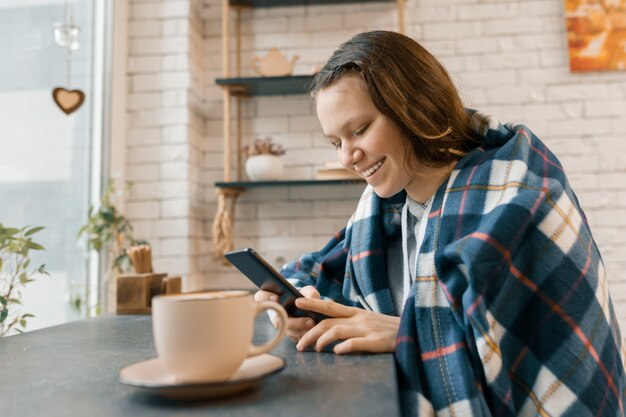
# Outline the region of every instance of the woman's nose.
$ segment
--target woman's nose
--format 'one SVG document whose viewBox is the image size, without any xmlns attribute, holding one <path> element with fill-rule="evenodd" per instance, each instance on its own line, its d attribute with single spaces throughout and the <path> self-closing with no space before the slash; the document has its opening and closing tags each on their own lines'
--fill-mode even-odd
<svg viewBox="0 0 626 417">
<path fill-rule="evenodd" d="M 351 146 L 347 145 L 343 145 L 340 151 L 340 161 L 343 166 L 348 169 L 354 169 L 353 167 L 363 156 L 363 152 L 361 149 Z"/>
</svg>

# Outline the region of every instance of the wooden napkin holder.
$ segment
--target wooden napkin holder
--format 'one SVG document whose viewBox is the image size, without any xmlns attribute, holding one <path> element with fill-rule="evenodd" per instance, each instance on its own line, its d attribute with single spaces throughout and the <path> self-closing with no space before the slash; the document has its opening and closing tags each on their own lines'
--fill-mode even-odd
<svg viewBox="0 0 626 417">
<path fill-rule="evenodd" d="M 117 291 L 116 292 L 116 313 L 121 315 L 126 314 L 151 314 L 151 300 L 155 295 L 180 293 L 182 288 L 182 282 L 181 277 L 168 277 L 166 273 L 154 273 L 140 273 L 118 275 L 116 278 Z"/>
</svg>

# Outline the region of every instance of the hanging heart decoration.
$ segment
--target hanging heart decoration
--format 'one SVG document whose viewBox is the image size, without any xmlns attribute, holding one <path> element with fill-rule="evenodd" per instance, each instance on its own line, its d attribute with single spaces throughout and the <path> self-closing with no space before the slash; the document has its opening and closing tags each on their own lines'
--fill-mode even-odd
<svg viewBox="0 0 626 417">
<path fill-rule="evenodd" d="M 62 87 L 58 87 L 53 89 L 52 95 L 55 102 L 62 111 L 68 115 L 78 109 L 83 103 L 85 98 L 85 94 L 80 90 L 68 90 Z"/>
</svg>

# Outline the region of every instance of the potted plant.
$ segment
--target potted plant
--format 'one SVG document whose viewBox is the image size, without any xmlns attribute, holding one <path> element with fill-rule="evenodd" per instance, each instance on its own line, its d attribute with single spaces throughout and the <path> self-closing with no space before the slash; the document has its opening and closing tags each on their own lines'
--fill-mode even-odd
<svg viewBox="0 0 626 417">
<path fill-rule="evenodd" d="M 83 234 L 87 235 L 87 247 L 106 256 L 107 285 L 109 293 L 113 291 L 114 276 L 129 271 L 131 264 L 127 251 L 130 247 L 141 244 L 148 244 L 144 241 L 136 240 L 133 236 L 133 229 L 130 222 L 120 211 L 116 206 L 115 182 L 111 180 L 101 197 L 99 208 L 89 207 L 88 221 L 78 232 L 79 239 Z M 80 311 L 84 304 L 83 296 L 72 296 L 72 306 Z M 95 314 L 100 313 L 100 306 L 95 306 Z"/>
<path fill-rule="evenodd" d="M 22 289 L 29 283 L 34 281 L 35 274 L 49 275 L 43 264 L 35 268 L 30 268 L 30 250 L 44 250 L 43 246 L 33 241 L 33 236 L 44 228 L 42 227 L 24 227 L 20 229 L 9 227 L 4 227 L 0 222 L 0 337 L 6 335 L 11 331 L 22 332 L 26 327 L 28 318 L 35 317 L 31 314 L 23 313 L 19 310 Z"/>
<path fill-rule="evenodd" d="M 283 162 L 280 156 L 284 154 L 285 152 L 282 146 L 273 142 L 269 136 L 261 139 L 257 139 L 250 145 L 244 146 L 244 152 L 247 158 L 245 164 L 245 169 L 249 178 L 254 181 L 275 180 L 281 177 L 283 170 Z"/>
<path fill-rule="evenodd" d="M 132 226 L 127 218 L 120 213 L 116 206 L 115 195 L 115 182 L 111 180 L 101 197 L 100 205 L 97 209 L 92 206 L 89 209 L 87 223 L 78 231 L 78 238 L 86 233 L 88 240 L 88 248 L 99 252 L 104 249 L 109 257 L 110 267 L 111 272 L 121 273 L 128 269 L 129 263 L 129 259 L 126 253 L 126 249 L 136 243 L 132 235 Z"/>
</svg>

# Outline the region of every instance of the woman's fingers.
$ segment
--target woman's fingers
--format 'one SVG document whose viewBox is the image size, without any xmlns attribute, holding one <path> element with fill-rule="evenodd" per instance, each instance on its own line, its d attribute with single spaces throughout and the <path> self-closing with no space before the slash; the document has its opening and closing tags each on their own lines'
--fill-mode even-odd
<svg viewBox="0 0 626 417">
<path fill-rule="evenodd" d="M 315 326 L 315 322 L 309 318 L 289 318 L 288 323 L 287 336 L 292 340 L 297 343 L 309 330 Z M 276 323 L 278 325 L 278 319 Z"/>
<path fill-rule="evenodd" d="M 254 295 L 254 300 L 258 302 L 261 301 L 273 301 L 277 302 L 279 298 L 276 294 L 262 290 L 257 292 Z"/>
<path fill-rule="evenodd" d="M 319 336 L 315 344 L 315 350 L 319 352 L 323 350 L 327 345 L 339 340 L 344 340 L 358 337 L 366 335 L 358 329 L 347 325 L 338 324 L 332 327 Z"/>
<path fill-rule="evenodd" d="M 301 351 L 305 350 L 308 346 L 314 345 L 316 350 L 320 351 L 332 342 L 342 341 L 332 348 L 334 352 L 340 354 L 359 351 L 364 352 L 394 352 L 400 320 L 399 317 L 389 316 L 352 307 L 345 306 L 332 302 L 310 299 L 306 299 L 302 306 L 306 305 L 308 309 L 328 315 L 337 315 L 341 316 L 323 320 L 301 337 L 296 347 Z"/>
<path fill-rule="evenodd" d="M 307 331 L 314 327 L 316 323 L 312 319 L 304 317 L 300 318 L 294 318 L 290 317 L 287 321 L 287 328 L 293 330 L 303 330 Z M 272 324 L 276 327 L 281 323 L 278 317 L 272 317 Z"/>
<path fill-rule="evenodd" d="M 323 314 L 330 317 L 350 317 L 355 314 L 353 307 L 349 307 L 332 301 L 310 298 L 297 298 L 295 301 L 297 307 L 304 310 L 308 310 Z"/>
<path fill-rule="evenodd" d="M 315 322 L 309 318 L 289 318 L 287 322 L 287 336 L 292 340 L 297 343 L 302 337 L 305 334 L 312 328 L 315 326 Z M 277 316 L 272 319 L 272 323 L 276 329 L 280 323 L 280 321 Z"/>
<path fill-rule="evenodd" d="M 329 331 L 338 324 L 336 319 L 325 319 L 320 322 L 314 327 L 308 331 L 305 335 L 303 335 L 296 347 L 298 350 L 303 351 L 309 346 L 317 342 L 320 337 L 324 334 Z"/>
<path fill-rule="evenodd" d="M 293 342 L 298 343 L 306 332 L 305 330 L 287 330 L 287 335 Z"/>
<path fill-rule="evenodd" d="M 313 311 L 331 317 L 320 322 L 303 336 L 302 336 L 296 348 L 301 351 L 314 343 L 324 334 L 330 330 L 331 334 L 325 339 L 325 343 L 318 348 L 316 344 L 316 349 L 321 350 L 326 344 L 330 343 L 336 339 L 336 330 L 332 330 L 334 326 L 340 324 L 336 318 L 347 318 L 353 316 L 356 310 L 355 308 L 346 306 L 330 301 L 311 298 L 299 298 L 295 301 L 298 308 L 305 310 Z"/>
<path fill-rule="evenodd" d="M 375 352 L 372 348 L 374 344 L 366 337 L 356 337 L 344 341 L 334 346 L 333 351 L 336 354 L 344 354 L 356 352 L 362 352 L 366 351 L 371 352 Z"/>
<path fill-rule="evenodd" d="M 307 331 L 311 329 L 315 326 L 315 323 L 313 319 L 304 317 L 302 318 L 291 318 L 287 321 L 289 321 L 289 328 L 295 330 L 303 330 Z"/>
<path fill-rule="evenodd" d="M 260 290 L 254 294 L 254 300 L 258 302 L 259 301 L 268 301 L 266 300 L 278 302 L 279 296 L 271 292 Z M 302 295 L 307 298 L 320 299 L 320 295 L 316 288 L 312 286 L 306 286 L 300 290 Z"/>
</svg>

